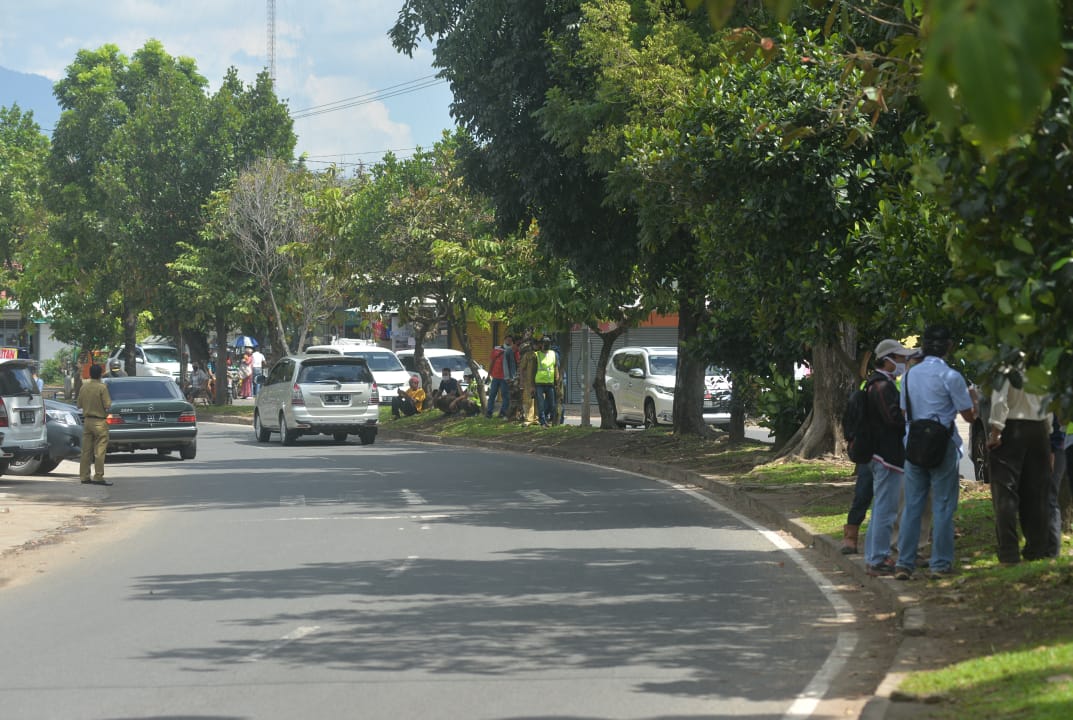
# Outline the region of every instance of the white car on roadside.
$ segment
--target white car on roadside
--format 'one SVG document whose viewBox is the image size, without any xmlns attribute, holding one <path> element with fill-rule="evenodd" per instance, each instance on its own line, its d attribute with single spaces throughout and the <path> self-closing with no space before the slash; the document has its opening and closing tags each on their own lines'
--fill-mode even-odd
<svg viewBox="0 0 1073 720">
<path fill-rule="evenodd" d="M 624 347 L 615 351 L 610 358 L 606 372 L 605 381 L 617 424 L 621 426 L 669 424 L 673 422 L 673 409 L 678 357 L 678 350 L 674 347 Z M 703 405 L 703 417 L 707 424 L 727 427 L 730 423 L 731 384 L 727 374 L 715 366 L 710 366 L 706 369 Z"/>
</svg>

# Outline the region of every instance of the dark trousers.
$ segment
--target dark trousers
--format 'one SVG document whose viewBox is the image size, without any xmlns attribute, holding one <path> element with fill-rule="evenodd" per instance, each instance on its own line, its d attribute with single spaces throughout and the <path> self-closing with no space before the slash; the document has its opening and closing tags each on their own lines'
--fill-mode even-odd
<svg viewBox="0 0 1073 720">
<path fill-rule="evenodd" d="M 990 451 L 991 489 L 995 517 L 997 552 L 1000 562 L 1015 563 L 1023 556 L 1027 561 L 1046 557 L 1051 519 L 1047 500 L 1051 474 L 1051 449 L 1049 439 L 1050 425 L 1046 421 L 1008 420 L 1001 436 L 1001 444 Z M 1024 551 L 1019 551 L 1018 523 L 1025 538 Z"/>
<path fill-rule="evenodd" d="M 392 398 L 392 416 L 397 418 L 402 414 L 408 416 L 416 414 L 417 410 L 413 399 L 408 396 L 401 396 L 397 395 Z"/>
<path fill-rule="evenodd" d="M 1062 484 L 1067 474 L 1066 453 L 1062 450 L 1056 450 L 1052 448 L 1053 465 L 1046 493 L 1046 503 L 1049 516 L 1047 539 L 1043 551 L 1045 556 L 1054 558 L 1060 555 L 1062 543 L 1062 520 L 1059 499 Z"/>
<path fill-rule="evenodd" d="M 535 398 L 540 425 L 551 425 L 556 412 L 556 401 L 555 386 L 552 384 L 537 384 Z"/>
<path fill-rule="evenodd" d="M 857 464 L 857 469 L 854 496 L 851 507 L 847 515 L 846 524 L 859 527 L 863 522 L 872 503 L 874 492 L 873 476 L 870 462 Z"/>
</svg>

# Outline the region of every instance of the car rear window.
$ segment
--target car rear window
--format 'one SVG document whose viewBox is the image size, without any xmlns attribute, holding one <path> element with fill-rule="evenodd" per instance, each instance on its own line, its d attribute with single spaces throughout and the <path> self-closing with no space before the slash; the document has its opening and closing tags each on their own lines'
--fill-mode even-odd
<svg viewBox="0 0 1073 720">
<path fill-rule="evenodd" d="M 372 376 L 367 366 L 363 364 L 353 363 L 317 363 L 303 365 L 298 375 L 297 382 L 301 384 L 314 384 L 320 382 L 358 383 L 369 383 L 373 382 Z"/>
<path fill-rule="evenodd" d="M 37 388 L 29 368 L 24 366 L 18 367 L 6 367 L 0 366 L 0 395 L 7 396 L 30 393 L 37 394 Z"/>
<path fill-rule="evenodd" d="M 143 380 L 123 382 L 111 382 L 107 383 L 110 397 L 113 401 L 157 399 L 181 399 L 181 395 L 175 382 L 167 377 L 159 380 Z"/>
</svg>

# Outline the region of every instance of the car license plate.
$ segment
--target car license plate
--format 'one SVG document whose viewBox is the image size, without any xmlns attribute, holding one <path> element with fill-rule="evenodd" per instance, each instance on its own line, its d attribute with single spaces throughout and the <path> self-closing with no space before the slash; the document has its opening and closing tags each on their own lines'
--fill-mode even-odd
<svg viewBox="0 0 1073 720">
<path fill-rule="evenodd" d="M 25 425 L 33 424 L 35 420 L 36 415 L 35 411 L 31 410 L 20 410 L 20 422 Z"/>
<path fill-rule="evenodd" d="M 350 394 L 328 394 L 324 396 L 324 403 L 327 405 L 336 405 L 349 404 L 350 400 Z"/>
<path fill-rule="evenodd" d="M 141 416 L 141 421 L 150 423 L 163 422 L 167 421 L 166 414 L 146 414 Z"/>
</svg>

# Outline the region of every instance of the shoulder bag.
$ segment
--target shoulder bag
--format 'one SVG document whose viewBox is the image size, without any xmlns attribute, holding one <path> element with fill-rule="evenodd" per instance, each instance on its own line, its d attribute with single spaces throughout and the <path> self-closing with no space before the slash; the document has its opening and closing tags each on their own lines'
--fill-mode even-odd
<svg viewBox="0 0 1073 720">
<path fill-rule="evenodd" d="M 906 445 L 906 457 L 908 461 L 921 468 L 931 469 L 940 465 L 945 457 L 947 450 L 947 446 L 952 436 L 953 424 L 948 428 L 938 421 L 931 419 L 923 419 L 913 420 L 908 382 L 909 372 L 904 377 L 907 417 L 909 424 L 908 435 Z"/>
</svg>

